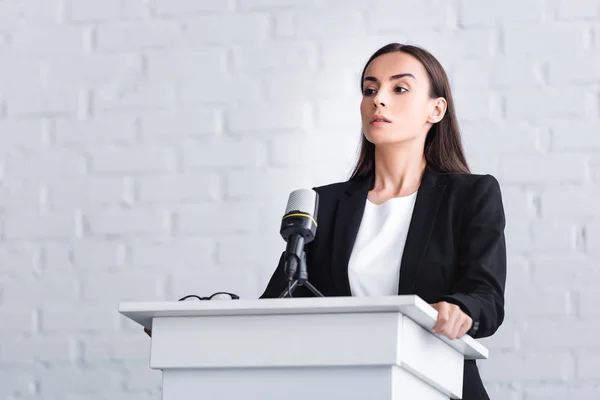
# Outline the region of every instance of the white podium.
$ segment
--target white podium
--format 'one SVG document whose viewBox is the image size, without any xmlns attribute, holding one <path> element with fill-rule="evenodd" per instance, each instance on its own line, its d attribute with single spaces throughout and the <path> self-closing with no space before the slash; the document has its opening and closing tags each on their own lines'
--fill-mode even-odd
<svg viewBox="0 0 600 400">
<path fill-rule="evenodd" d="M 377 400 L 391 399 L 432 400 L 462 397 L 463 359 L 483 359 L 488 357 L 488 349 L 469 336 L 453 341 L 431 332 L 438 312 L 418 297 L 410 295 L 387 297 L 347 297 L 167 302 L 123 302 L 119 304 L 119 312 L 143 326 L 152 329 L 150 368 L 163 370 L 163 400 L 201 399 L 228 400 L 238 399 L 259 400 L 334 400 L 338 399 Z"/>
</svg>

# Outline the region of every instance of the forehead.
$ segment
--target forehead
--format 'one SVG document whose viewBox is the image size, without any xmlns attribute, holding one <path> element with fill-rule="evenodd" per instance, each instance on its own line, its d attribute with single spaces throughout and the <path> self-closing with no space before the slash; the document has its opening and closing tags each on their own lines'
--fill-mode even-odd
<svg viewBox="0 0 600 400">
<path fill-rule="evenodd" d="M 377 78 L 381 81 L 388 81 L 390 76 L 402 73 L 410 73 L 414 75 L 418 81 L 422 81 L 426 79 L 427 74 L 424 67 L 417 58 L 409 54 L 401 52 L 394 52 L 382 55 L 376 58 L 370 63 L 365 71 L 365 76 L 372 76 Z"/>
</svg>

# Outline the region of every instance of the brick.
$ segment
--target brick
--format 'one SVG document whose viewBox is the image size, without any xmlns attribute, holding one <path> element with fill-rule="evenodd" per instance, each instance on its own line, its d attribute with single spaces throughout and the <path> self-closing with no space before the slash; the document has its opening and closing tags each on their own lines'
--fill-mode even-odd
<svg viewBox="0 0 600 400">
<path fill-rule="evenodd" d="M 543 82 L 541 68 L 539 63 L 527 57 L 521 57 L 515 56 L 494 60 L 492 69 L 491 82 L 491 87 L 524 87 L 538 85 Z"/>
<path fill-rule="evenodd" d="M 600 317 L 600 308 L 597 307 L 596 301 L 597 297 L 593 297 L 600 295 L 600 290 L 592 288 L 587 289 L 579 291 L 576 296 L 578 305 L 578 310 L 579 314 L 585 319 L 589 318 L 592 319 L 596 319 Z"/>
<path fill-rule="evenodd" d="M 464 122 L 461 126 L 462 130 L 463 144 L 467 153 L 471 151 L 475 154 L 488 153 L 492 154 L 503 153 L 511 154 L 515 153 L 538 150 L 539 144 L 539 140 L 541 133 L 541 129 L 532 124 L 517 121 L 511 122 L 494 123 L 489 121 L 482 121 L 480 122 Z"/>
<path fill-rule="evenodd" d="M 30 120 L 2 120 L 0 123 L 0 147 L 4 150 L 12 148 L 40 148 L 43 144 L 43 126 L 40 121 Z"/>
<path fill-rule="evenodd" d="M 264 161 L 265 157 L 264 155 L 265 151 L 263 144 L 257 140 L 249 139 L 236 139 L 223 136 L 216 138 L 209 138 L 184 146 L 182 150 L 184 167 L 189 168 L 219 168 L 248 167 L 261 165 Z"/>
<path fill-rule="evenodd" d="M 547 23 L 530 24 L 519 26 L 514 26 L 503 31 L 504 35 L 503 42 L 506 55 L 510 57 L 521 56 L 548 57 L 555 57 L 557 46 L 564 44 L 568 44 L 568 53 L 575 53 L 585 48 L 586 42 L 587 27 L 583 24 Z"/>
<path fill-rule="evenodd" d="M 533 226 L 533 251 L 559 252 L 561 251 L 568 252 L 576 249 L 577 231 L 577 227 L 575 223 L 568 219 L 559 219 L 552 215 L 551 219 L 537 221 Z"/>
<path fill-rule="evenodd" d="M 586 174 L 587 164 L 585 158 L 579 155 L 569 154 L 535 155 L 526 155 L 516 154 L 507 156 L 501 158 L 501 178 L 508 183 L 534 183 L 538 182 L 549 183 L 580 183 L 584 181 Z"/>
<path fill-rule="evenodd" d="M 299 11 L 296 16 L 297 28 L 296 37 L 302 39 L 330 39 L 339 37 L 346 39 L 366 36 L 367 32 L 367 24 L 363 14 L 355 10 L 338 8 L 325 8 L 321 9 L 317 12 L 311 10 L 307 11 Z"/>
<path fill-rule="evenodd" d="M 596 0 L 579 0 L 581 1 L 574 2 L 558 1 L 551 3 L 555 8 L 556 17 L 559 21 L 563 20 L 567 21 L 578 20 L 597 20 L 600 15 L 600 3 Z"/>
<path fill-rule="evenodd" d="M 58 396 L 62 397 L 65 393 L 103 393 L 120 390 L 125 380 L 125 377 L 119 368 L 108 368 L 105 366 L 86 367 L 74 366 L 56 367 L 40 371 L 39 390 L 46 396 Z"/>
<path fill-rule="evenodd" d="M 411 29 L 437 29 L 447 27 L 450 21 L 450 17 L 451 7 L 435 5 L 433 1 L 427 1 L 411 0 L 402 2 L 392 3 L 386 1 L 381 0 L 373 2 L 373 7 L 367 8 L 366 16 L 364 15 L 369 32 L 377 32 L 381 31 L 385 32 L 394 31 L 404 32 Z M 336 8 L 332 6 L 325 15 L 322 20 L 318 20 L 324 25 L 327 25 L 325 18 L 345 24 L 344 20 L 349 22 L 348 26 L 351 27 L 355 25 L 359 27 L 358 34 L 362 33 L 361 16 L 357 14 L 356 8 L 352 7 L 345 14 L 337 15 Z M 331 33 L 325 36 L 330 37 Z M 308 26 L 308 17 L 306 22 Z"/>
<path fill-rule="evenodd" d="M 40 149 L 40 150 L 31 151 L 18 158 L 15 154 L 9 158 L 6 165 L 6 173 L 13 179 L 31 180 L 33 182 L 38 182 L 43 181 L 50 182 L 54 182 L 58 179 L 72 178 L 82 176 L 85 168 L 84 157 L 73 151 L 60 149 L 56 149 L 49 151 Z"/>
<path fill-rule="evenodd" d="M 552 289 L 540 288 L 532 291 L 530 286 L 514 282 L 515 283 L 507 288 L 506 314 L 514 318 L 521 320 L 528 319 L 532 317 L 539 317 L 558 318 L 563 317 L 569 314 L 571 309 L 569 294 L 563 289 Z"/>
<path fill-rule="evenodd" d="M 122 20 L 130 20 L 137 21 L 147 19 L 151 16 L 150 15 L 148 7 L 149 3 L 145 0 L 128 0 L 121 3 Z"/>
<path fill-rule="evenodd" d="M 143 112 L 153 112 L 162 110 L 168 107 L 173 101 L 173 88 L 165 84 L 157 84 L 133 85 L 121 86 L 107 86 L 99 89 L 93 92 L 93 100 L 94 114 L 99 115 L 129 114 Z"/>
<path fill-rule="evenodd" d="M 56 55 L 44 60 L 44 64 L 47 68 L 46 75 L 47 82 L 58 82 L 62 85 L 72 84 L 74 82 L 81 85 L 91 85 L 96 86 L 105 84 L 116 80 L 133 79 L 139 78 L 142 74 L 140 57 L 135 54 L 85 54 L 83 55 L 72 54 L 62 56 Z"/>
<path fill-rule="evenodd" d="M 293 167 L 308 168 L 309 164 L 320 165 L 345 165 L 355 156 L 358 148 L 358 144 L 359 134 L 356 135 L 356 140 L 349 140 L 349 138 L 337 135 L 327 134 L 324 128 L 316 131 L 316 135 L 309 137 L 300 135 L 275 136 L 270 140 L 269 157 L 269 164 L 273 167 Z M 310 162 L 307 161 L 307 157 L 302 155 L 310 154 Z M 295 149 L 292 154 L 289 149 Z"/>
<path fill-rule="evenodd" d="M 128 191 L 128 184 L 125 179 L 118 177 L 104 177 L 88 176 L 90 177 L 72 179 L 67 181 L 52 183 L 48 189 L 48 202 L 54 208 L 67 208 L 75 206 L 80 207 L 94 205 L 117 205 L 125 203 L 130 199 L 131 195 Z"/>
<path fill-rule="evenodd" d="M 4 221 L 4 234 L 7 239 L 25 239 L 29 240 L 34 239 L 66 239 L 76 236 L 76 219 L 73 212 L 67 212 L 48 214 L 41 214 L 30 212 L 15 212 L 5 216 Z"/>
<path fill-rule="evenodd" d="M 50 27 L 54 27 L 63 22 L 65 18 L 64 13 L 64 8 L 61 0 L 31 0 L 33 1 L 20 2 L 21 12 L 21 18 L 31 26 Z"/>
<path fill-rule="evenodd" d="M 275 71 L 270 72 L 264 83 L 265 96 L 267 100 L 278 101 L 289 101 L 295 103 L 302 101 L 311 100 L 318 101 L 320 105 L 321 103 L 328 100 L 335 102 L 339 105 L 340 99 L 360 93 L 358 82 L 358 78 L 354 81 L 352 76 L 348 73 L 334 69 L 330 70 L 320 69 L 318 71 L 310 70 L 305 70 L 294 72 L 294 79 L 290 79 L 289 72 Z"/>
<path fill-rule="evenodd" d="M 552 350 L 597 347 L 597 336 L 593 333 L 598 324 L 598 320 L 584 320 L 565 318 L 555 318 L 551 320 L 536 320 L 535 323 L 529 323 L 526 330 L 521 334 L 521 343 L 524 348 L 534 350 Z M 572 333 L 577 331 L 577 336 L 576 340 L 568 340 Z"/>
<path fill-rule="evenodd" d="M 31 335 L 35 330 L 35 317 L 33 308 L 22 305 L 15 305 L 11 307 L 0 307 L 0 321 L 2 321 L 3 328 L 0 332 L 0 337 L 13 337 L 13 338 L 25 335 Z M 0 296 L 2 296 L 2 292 L 0 292 Z M 0 352 L 0 359 L 2 358 Z"/>
<path fill-rule="evenodd" d="M 464 89 L 455 91 L 454 95 L 454 99 L 456 110 L 456 114 L 461 121 L 486 121 L 495 116 L 500 115 L 500 103 L 496 96 L 492 91 L 479 89 L 479 90 Z"/>
<path fill-rule="evenodd" d="M 283 8 L 281 9 L 294 8 L 304 8 L 311 7 L 312 5 L 311 1 L 303 0 L 241 0 L 237 3 L 240 10 L 264 10 L 271 11 L 274 9 Z"/>
<path fill-rule="evenodd" d="M 139 207 L 131 210 L 109 210 L 103 211 L 99 210 L 87 212 L 84 217 L 90 232 L 93 236 L 126 236 L 149 235 L 163 235 L 167 230 L 167 215 L 165 211 L 156 209 L 148 209 Z"/>
<path fill-rule="evenodd" d="M 593 150 L 600 150 L 600 135 L 596 134 L 600 129 L 600 124 L 593 120 L 589 121 L 581 120 L 561 119 L 552 122 L 552 141 L 553 147 L 557 150 L 580 150 L 584 151 Z"/>
<path fill-rule="evenodd" d="M 116 304 L 121 301 L 155 301 L 164 300 L 161 280 L 157 277 L 146 273 L 114 272 L 100 272 L 88 272 L 82 279 L 82 300 L 91 303 L 107 302 Z"/>
<path fill-rule="evenodd" d="M 18 88 L 14 88 L 10 87 L 5 93 L 5 98 L 7 113 L 10 116 L 14 116 L 18 117 L 43 116 L 53 115 L 58 116 L 75 116 L 83 106 L 83 91 L 79 87 L 67 85 L 50 84 L 46 86 L 42 86 L 38 83 L 23 82 L 22 86 Z"/>
<path fill-rule="evenodd" d="M 20 54 L 33 55 L 45 55 L 52 56 L 60 54 L 82 54 L 86 48 L 87 30 L 83 27 L 60 25 L 50 27 L 16 30 L 14 35 L 12 36 L 11 47 Z"/>
<path fill-rule="evenodd" d="M 489 379 L 497 381 L 523 382 L 545 380 L 556 380 L 563 381 L 572 379 L 575 373 L 575 367 L 574 362 L 568 351 L 549 351 L 543 353 L 531 352 L 524 354 L 518 355 L 514 353 L 498 353 L 494 355 L 493 368 L 485 368 L 485 373 L 482 367 L 482 373 Z"/>
<path fill-rule="evenodd" d="M 271 234 L 271 240 L 265 240 L 265 238 L 253 235 L 243 235 L 231 236 L 218 239 L 218 263 L 224 267 L 242 265 L 248 263 L 256 265 L 260 265 L 265 263 L 276 265 L 283 250 L 285 250 L 286 243 L 281 237 L 277 238 L 276 234 Z"/>
<path fill-rule="evenodd" d="M 278 169 L 270 168 L 267 170 L 255 170 L 250 169 L 230 172 L 227 175 L 227 193 L 229 197 L 237 198 L 269 200 L 281 204 L 281 211 L 283 212 L 290 192 L 301 187 L 312 188 L 310 173 L 305 170 L 295 169 Z"/>
<path fill-rule="evenodd" d="M 201 66 L 203 75 L 208 75 L 213 74 L 217 75 L 227 70 L 227 52 L 225 48 L 213 47 L 205 46 L 207 47 L 194 48 L 191 52 L 190 49 L 174 51 L 159 51 L 151 52 L 146 56 L 147 62 L 148 75 L 150 79 L 165 79 L 171 81 L 175 80 L 186 83 L 190 80 L 197 78 L 199 65 Z"/>
<path fill-rule="evenodd" d="M 223 11 L 228 11 L 230 8 L 228 1 L 210 2 L 200 2 L 193 0 L 156 0 L 154 5 L 155 13 L 158 15 L 175 16 L 179 15 L 186 16 L 196 13 L 205 13 Z"/>
<path fill-rule="evenodd" d="M 542 194 L 541 209 L 541 215 L 549 219 L 560 217 L 594 217 L 597 213 L 597 199 L 600 198 L 600 188 L 588 185 L 548 185 Z"/>
<path fill-rule="evenodd" d="M 260 215 L 254 210 L 253 206 L 246 201 L 229 201 L 217 203 L 209 203 L 201 205 L 183 205 L 176 212 L 176 227 L 177 233 L 189 235 L 211 235 L 245 233 L 254 232 L 261 224 Z"/>
<path fill-rule="evenodd" d="M 135 240 L 131 245 L 131 263 L 134 267 L 146 270 L 150 269 L 163 270 L 168 266 L 169 270 L 173 270 L 201 268 L 214 263 L 216 246 L 213 240 L 209 238 L 178 238 L 165 241 L 153 241 Z"/>
<path fill-rule="evenodd" d="M 25 83 L 22 79 L 15 79 L 16 76 L 27 76 L 29 81 L 36 83 L 35 87 L 40 86 L 43 76 L 44 62 L 37 57 L 33 56 L 21 55 L 11 57 L 9 51 L 4 46 L 2 42 L 2 34 L 0 34 L 0 47 L 3 51 L 0 54 L 0 87 L 2 87 L 2 92 L 9 94 L 14 93 L 18 93 L 19 90 L 23 90 Z M 30 90 L 35 86 L 31 83 Z"/>
<path fill-rule="evenodd" d="M 518 350 L 518 342 L 519 334 L 522 329 L 520 327 L 523 323 L 505 320 L 493 336 L 485 338 L 479 339 L 482 344 L 489 349 L 491 353 L 495 354 L 499 352 L 506 352 Z"/>
<path fill-rule="evenodd" d="M 54 135 L 54 139 L 58 145 L 69 144 L 92 145 L 101 144 L 121 144 L 119 143 L 131 144 L 135 141 L 136 129 L 134 118 L 113 117 L 94 120 L 60 120 L 56 122 Z"/>
<path fill-rule="evenodd" d="M 289 72 L 291 70 L 302 70 L 307 69 L 316 64 L 317 50 L 315 46 L 309 43 L 303 42 L 294 42 L 282 44 L 273 44 L 249 45 L 242 48 L 235 49 L 233 53 L 234 61 L 234 67 L 240 71 L 244 71 L 265 72 L 275 70 L 285 70 Z"/>
<path fill-rule="evenodd" d="M 537 253 L 532 257 L 533 267 L 533 284 L 540 287 L 549 288 L 562 288 L 567 290 L 579 287 L 591 288 L 595 285 L 600 284 L 600 275 L 592 259 L 581 253 L 543 254 Z"/>
<path fill-rule="evenodd" d="M 379 48 L 387 44 L 398 40 L 398 34 L 389 34 L 368 35 L 360 40 L 347 40 L 343 38 L 320 38 L 319 41 L 321 49 L 320 56 L 320 65 L 325 69 L 329 71 L 336 71 L 340 74 L 350 66 L 357 66 L 356 69 L 361 68 L 367 60 L 365 56 L 373 53 Z M 356 72 L 356 83 L 351 87 L 354 93 L 361 94 L 360 83 L 360 75 L 361 70 Z M 341 88 L 336 88 L 336 90 L 344 90 Z"/>
<path fill-rule="evenodd" d="M 589 51 L 566 55 L 557 55 L 548 60 L 547 65 L 547 70 L 548 82 L 553 85 L 560 85 L 596 83 L 600 81 L 600 58 L 597 53 Z"/>
<path fill-rule="evenodd" d="M 131 23 L 109 24 L 101 25 L 96 28 L 96 48 L 101 52 L 118 52 L 133 51 L 144 49 L 165 48 L 173 45 L 177 43 L 181 36 L 181 32 L 179 26 L 176 22 L 168 21 L 153 21 L 152 24 L 144 23 Z"/>
<path fill-rule="evenodd" d="M 594 220 L 586 222 L 585 229 L 586 250 L 591 253 L 596 254 L 600 253 L 600 223 Z"/>
<path fill-rule="evenodd" d="M 42 198 L 40 185 L 33 183 L 25 183 L 21 181 L 6 181 L 0 188 L 0 207 L 12 210 L 16 209 L 33 208 L 40 206 Z"/>
<path fill-rule="evenodd" d="M 220 181 L 219 176 L 213 173 L 189 174 L 185 174 L 145 177 L 139 177 L 138 184 L 139 201 L 145 203 L 175 203 L 205 201 L 214 200 L 219 198 L 220 188 Z"/>
<path fill-rule="evenodd" d="M 95 338 L 82 338 L 81 340 L 83 347 L 83 361 L 87 364 L 93 365 L 102 362 L 141 361 L 149 362 L 150 348 L 150 341 L 140 340 L 139 334 L 134 336 L 124 335 Z"/>
<path fill-rule="evenodd" d="M 291 39 L 296 37 L 297 28 L 297 24 L 296 17 L 297 13 L 293 11 L 287 12 L 277 12 L 273 13 L 274 23 L 274 38 L 280 38 Z"/>
<path fill-rule="evenodd" d="M 475 0 L 462 0 L 460 4 L 459 15 L 459 19 L 461 26 L 482 26 L 487 27 L 503 25 L 517 25 L 518 26 L 529 23 L 541 22 L 544 18 L 544 1 L 540 0 L 527 0 L 516 2 L 503 2 L 485 3 Z M 511 26 L 511 29 L 515 28 Z"/>
<path fill-rule="evenodd" d="M 307 123 L 310 116 L 310 107 L 306 104 L 295 104 L 285 103 L 285 106 L 269 105 L 262 105 L 245 107 L 227 115 L 226 126 L 231 132 L 238 133 L 253 132 L 266 133 L 286 131 L 301 131 Z"/>
<path fill-rule="evenodd" d="M 69 246 L 72 257 L 74 267 L 82 271 L 110 269 L 114 269 L 123 265 L 125 254 L 124 244 L 120 241 L 88 240 L 81 240 L 73 243 Z"/>
<path fill-rule="evenodd" d="M 3 385 L 0 385 L 0 396 L 8 400 L 19 399 L 23 393 L 29 393 L 31 388 L 35 387 L 35 375 L 28 370 L 25 370 L 12 368 L 10 369 L 0 369 L 0 373 L 2 377 L 2 381 Z M 11 397 L 14 395 L 19 397 Z M 43 400 L 42 398 L 37 400 Z"/>
<path fill-rule="evenodd" d="M 5 244 L 0 246 L 0 264 L 2 272 L 18 273 L 22 273 L 25 271 L 32 272 L 39 267 L 39 250 L 37 246 L 33 245 L 7 245 Z M 1 293 L 0 298 L 2 298 Z"/>
<path fill-rule="evenodd" d="M 225 105 L 234 103 L 253 104 L 262 100 L 261 86 L 259 81 L 247 79 L 246 77 L 238 76 L 231 77 L 226 75 L 215 75 L 209 80 L 204 79 L 200 80 L 196 79 L 191 80 L 181 85 L 178 90 L 178 99 L 181 105 L 187 109 L 196 107 L 197 109 L 200 104 L 203 108 L 208 105 Z"/>
<path fill-rule="evenodd" d="M 528 387 L 524 388 L 524 392 L 527 400 L 562 400 L 570 398 L 569 393 L 569 388 L 563 384 L 559 383 L 546 383 L 539 387 L 536 386 L 532 387 Z M 580 396 L 575 398 L 580 399 Z"/>
<path fill-rule="evenodd" d="M 102 148 L 89 150 L 90 156 L 91 169 L 94 173 L 107 174 L 147 173 L 166 172 L 172 169 L 170 162 L 171 153 L 168 149 L 157 147 L 159 146 L 138 146 L 130 148 Z"/>
<path fill-rule="evenodd" d="M 42 332 L 45 334 L 62 334 L 87 333 L 104 334 L 117 331 L 118 327 L 119 316 L 116 303 L 112 308 L 105 305 L 89 304 L 79 302 L 65 304 L 61 307 L 57 307 L 53 305 L 41 304 L 41 320 Z"/>
<path fill-rule="evenodd" d="M 73 340 L 67 337 L 58 338 L 42 337 L 9 340 L 0 342 L 0 358 L 3 364 L 11 366 L 32 366 L 36 363 L 49 363 L 55 365 L 66 364 L 75 361 L 75 344 Z"/>
<path fill-rule="evenodd" d="M 43 279 L 35 278 L 12 280 L 5 281 L 3 285 L 2 297 L 4 301 L 10 304 L 21 304 L 34 306 L 41 303 L 58 306 L 65 303 L 73 303 L 77 302 L 79 295 L 79 281 L 74 277 L 68 276 L 66 274 L 58 278 L 52 278 L 44 277 Z"/>
<path fill-rule="evenodd" d="M 530 224 L 523 222 L 524 221 L 507 220 L 506 228 L 505 231 L 507 248 L 511 251 L 531 251 L 532 241 L 532 237 Z"/>
<path fill-rule="evenodd" d="M 158 139 L 171 141 L 175 138 L 184 137 L 192 137 L 210 135 L 214 135 L 222 131 L 220 113 L 215 109 L 202 107 L 201 109 L 179 110 L 173 113 L 156 113 L 145 115 L 141 121 L 141 133 L 142 139 L 146 142 L 151 142 Z"/>
<path fill-rule="evenodd" d="M 67 8 L 68 8 L 69 20 L 76 22 L 94 22 L 115 19 L 119 19 L 121 12 L 121 2 L 118 0 L 106 0 L 101 2 L 97 2 L 93 0 L 69 0 Z"/>
<path fill-rule="evenodd" d="M 256 13 L 246 13 L 244 14 L 237 14 L 195 17 L 186 21 L 186 25 L 185 38 L 188 43 L 193 43 L 194 46 L 201 44 L 213 44 L 230 45 L 234 43 L 245 43 L 260 42 L 267 39 L 271 26 L 268 14 Z"/>
<path fill-rule="evenodd" d="M 51 244 L 46 244 L 40 249 L 41 254 L 39 257 L 39 262 L 43 271 L 52 271 L 55 273 L 60 274 L 64 272 L 73 273 L 73 266 L 71 260 L 68 246 L 64 243 L 53 243 Z"/>
<path fill-rule="evenodd" d="M 552 118 L 573 117 L 583 117 L 589 113 L 588 109 L 592 100 L 591 93 L 586 87 L 568 87 L 564 88 L 528 89 L 529 88 L 507 90 L 502 92 L 506 100 L 506 115 L 508 119 L 537 118 L 548 117 Z"/>
<path fill-rule="evenodd" d="M 488 59 L 494 52 L 494 45 L 497 35 L 496 30 L 488 28 L 472 28 L 458 30 L 451 33 L 443 33 L 431 30 L 415 30 L 411 32 L 410 39 L 406 44 L 416 44 L 432 53 L 440 62 L 443 66 L 450 65 L 457 59 Z"/>
</svg>

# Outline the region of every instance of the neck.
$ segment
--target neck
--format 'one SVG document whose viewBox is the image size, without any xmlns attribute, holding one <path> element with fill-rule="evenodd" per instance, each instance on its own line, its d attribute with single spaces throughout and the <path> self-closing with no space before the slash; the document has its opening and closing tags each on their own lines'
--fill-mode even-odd
<svg viewBox="0 0 600 400">
<path fill-rule="evenodd" d="M 385 196 L 394 197 L 399 197 L 408 195 L 414 193 L 419 187 L 421 182 L 422 176 L 427 164 L 423 151 L 423 144 L 412 142 L 394 145 L 382 146 L 376 146 L 375 151 L 375 179 L 372 191 Z"/>
</svg>

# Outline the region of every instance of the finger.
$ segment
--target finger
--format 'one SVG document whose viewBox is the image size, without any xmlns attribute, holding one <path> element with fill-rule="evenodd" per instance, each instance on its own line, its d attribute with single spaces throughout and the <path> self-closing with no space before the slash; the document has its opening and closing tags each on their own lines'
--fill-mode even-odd
<svg viewBox="0 0 600 400">
<path fill-rule="evenodd" d="M 447 307 L 441 306 L 439 306 L 438 310 L 438 314 L 436 322 L 433 328 L 434 333 L 435 332 L 441 332 L 441 331 L 446 325 L 449 319 L 449 316 Z"/>
<path fill-rule="evenodd" d="M 457 330 L 457 319 L 456 315 L 451 315 L 448 320 L 441 329 L 440 332 L 441 333 L 447 337 L 453 340 L 453 336 Z"/>
<path fill-rule="evenodd" d="M 466 316 L 465 320 L 461 326 L 457 335 L 458 338 L 461 338 L 468 332 L 472 325 L 472 321 L 470 317 Z"/>
</svg>

